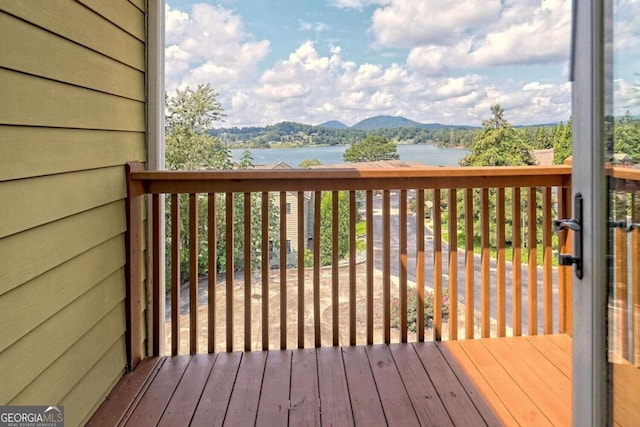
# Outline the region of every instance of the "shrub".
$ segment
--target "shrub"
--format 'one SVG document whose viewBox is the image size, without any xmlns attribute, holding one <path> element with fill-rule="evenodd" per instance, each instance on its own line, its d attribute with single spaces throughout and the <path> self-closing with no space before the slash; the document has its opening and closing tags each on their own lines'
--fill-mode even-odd
<svg viewBox="0 0 640 427">
<path fill-rule="evenodd" d="M 409 331 L 413 332 L 417 331 L 417 305 L 418 300 L 417 291 L 415 287 L 407 289 L 407 311 L 408 317 L 407 322 Z M 424 323 L 427 328 L 433 326 L 434 310 L 434 296 L 432 292 L 425 292 L 424 307 Z M 400 328 L 400 302 L 399 298 L 394 298 L 391 307 L 391 326 L 395 328 Z M 449 315 L 448 302 L 448 290 L 443 290 L 442 305 L 442 321 L 447 320 Z"/>
</svg>

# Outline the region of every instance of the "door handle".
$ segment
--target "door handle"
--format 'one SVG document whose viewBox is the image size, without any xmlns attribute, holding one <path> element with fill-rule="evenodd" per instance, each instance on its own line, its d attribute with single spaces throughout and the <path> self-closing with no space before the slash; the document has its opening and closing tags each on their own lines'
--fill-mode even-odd
<svg viewBox="0 0 640 427">
<path fill-rule="evenodd" d="M 573 230 L 573 255 L 569 254 L 558 254 L 558 261 L 560 266 L 574 266 L 574 273 L 578 279 L 582 279 L 583 275 L 583 267 L 582 258 L 583 254 L 582 235 L 583 203 L 583 199 L 581 193 L 577 193 L 574 197 L 574 214 L 575 218 L 567 219 L 555 219 L 553 222 L 554 231 L 557 232 L 565 230 Z"/>
</svg>

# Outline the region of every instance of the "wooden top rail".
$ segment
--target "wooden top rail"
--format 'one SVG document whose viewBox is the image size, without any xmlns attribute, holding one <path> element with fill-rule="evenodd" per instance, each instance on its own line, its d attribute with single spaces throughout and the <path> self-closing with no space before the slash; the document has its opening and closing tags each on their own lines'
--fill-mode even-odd
<svg viewBox="0 0 640 427">
<path fill-rule="evenodd" d="M 553 166 L 505 167 L 416 167 L 383 169 L 379 168 L 360 168 L 355 164 L 354 168 L 279 170 L 156 171 L 132 172 L 130 180 L 143 185 L 134 187 L 143 193 L 159 194 L 166 193 L 248 192 L 263 191 L 288 191 L 359 190 L 368 189 L 391 190 L 426 188 L 436 189 L 459 188 L 507 188 L 511 187 L 552 186 L 566 187 L 570 185 L 571 175 L 571 167 L 566 165 Z"/>
</svg>

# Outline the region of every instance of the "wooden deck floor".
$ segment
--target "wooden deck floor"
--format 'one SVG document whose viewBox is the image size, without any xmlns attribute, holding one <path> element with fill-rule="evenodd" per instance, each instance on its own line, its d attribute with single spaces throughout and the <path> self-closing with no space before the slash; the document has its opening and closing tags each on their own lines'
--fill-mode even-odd
<svg viewBox="0 0 640 427">
<path fill-rule="evenodd" d="M 571 338 L 565 335 L 346 347 L 260 352 L 243 352 L 155 358 L 145 359 L 138 369 L 123 378 L 91 419 L 88 425 L 173 426 L 191 425 L 216 426 L 354 425 L 373 426 L 451 425 L 460 426 L 499 425 L 571 425 Z"/>
</svg>

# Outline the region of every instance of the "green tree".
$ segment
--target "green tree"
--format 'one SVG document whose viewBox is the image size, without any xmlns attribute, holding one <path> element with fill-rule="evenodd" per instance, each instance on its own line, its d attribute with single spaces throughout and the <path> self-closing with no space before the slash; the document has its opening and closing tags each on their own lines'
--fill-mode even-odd
<svg viewBox="0 0 640 427">
<path fill-rule="evenodd" d="M 628 110 L 625 115 L 616 121 L 614 127 L 614 152 L 627 154 L 636 162 L 640 161 L 640 121 L 634 119 L 630 112 Z"/>
<path fill-rule="evenodd" d="M 324 266 L 332 264 L 332 236 L 334 223 L 332 214 L 333 210 L 332 192 L 322 192 L 320 211 L 320 265 Z M 349 252 L 349 194 L 346 190 L 338 193 L 338 224 L 337 222 L 339 240 L 338 241 L 338 259 L 343 259 Z"/>
<path fill-rule="evenodd" d="M 321 165 L 322 163 L 320 160 L 316 159 L 308 159 L 301 161 L 298 166 L 301 169 L 307 169 L 313 166 Z"/>
<path fill-rule="evenodd" d="M 463 166 L 510 166 L 531 165 L 535 164 L 535 160 L 531 153 L 530 148 L 522 134 L 513 128 L 504 117 L 504 110 L 497 104 L 491 107 L 492 117 L 483 122 L 483 129 L 478 131 L 472 142 L 470 153 L 459 163 Z"/>
<path fill-rule="evenodd" d="M 556 128 L 555 136 L 553 140 L 554 158 L 554 164 L 563 164 L 566 159 L 572 155 L 572 123 L 570 119 L 566 126 L 561 123 Z"/>
<path fill-rule="evenodd" d="M 350 147 L 344 153 L 343 158 L 345 162 L 368 162 L 384 160 L 394 160 L 399 159 L 399 157 L 396 144 L 389 142 L 387 138 L 375 135 L 371 135 Z"/>
</svg>

